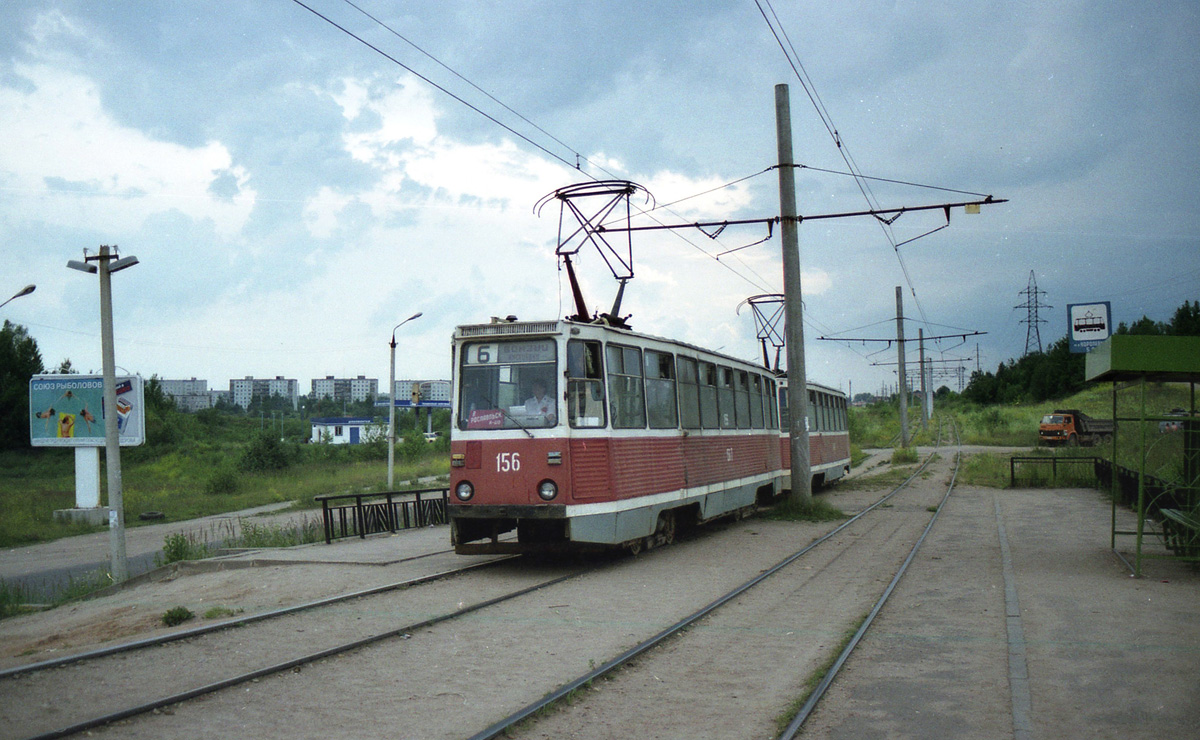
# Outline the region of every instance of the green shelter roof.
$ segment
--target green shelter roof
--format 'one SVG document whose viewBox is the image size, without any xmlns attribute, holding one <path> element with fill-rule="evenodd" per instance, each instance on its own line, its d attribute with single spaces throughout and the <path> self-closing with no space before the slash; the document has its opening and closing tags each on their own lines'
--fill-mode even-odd
<svg viewBox="0 0 1200 740">
<path fill-rule="evenodd" d="M 1113 335 L 1085 356 L 1085 379 L 1089 381 L 1121 381 L 1143 379 L 1159 382 L 1200 382 L 1200 337 L 1181 336 Z"/>
</svg>

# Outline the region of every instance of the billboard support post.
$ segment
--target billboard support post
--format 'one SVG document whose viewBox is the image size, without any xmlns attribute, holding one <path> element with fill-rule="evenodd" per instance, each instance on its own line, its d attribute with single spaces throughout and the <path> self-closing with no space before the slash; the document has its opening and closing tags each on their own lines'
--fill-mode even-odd
<svg viewBox="0 0 1200 740">
<path fill-rule="evenodd" d="M 100 505 L 99 447 L 75 447 L 75 504 L 78 509 L 97 509 Z"/>
</svg>

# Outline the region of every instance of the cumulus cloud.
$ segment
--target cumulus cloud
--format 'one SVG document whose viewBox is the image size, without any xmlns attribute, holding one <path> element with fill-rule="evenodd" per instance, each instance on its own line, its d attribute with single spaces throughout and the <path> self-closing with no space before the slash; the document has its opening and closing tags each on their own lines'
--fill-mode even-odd
<svg viewBox="0 0 1200 740">
<path fill-rule="evenodd" d="M 8 219 L 36 222 L 52 218 L 57 227 L 87 228 L 109 233 L 129 233 L 137 230 L 150 215 L 173 209 L 199 220 L 211 220 L 219 234 L 229 235 L 241 230 L 254 205 L 256 194 L 248 185 L 248 172 L 234 163 L 228 150 L 216 140 L 195 148 L 156 139 L 145 133 L 119 124 L 105 109 L 95 82 L 58 66 L 15 64 L 12 77 L 20 82 L 0 84 L 0 108 L 10 113 L 0 118 L 0 139 L 7 143 L 0 150 L 0 182 L 8 194 L 3 207 Z"/>
</svg>

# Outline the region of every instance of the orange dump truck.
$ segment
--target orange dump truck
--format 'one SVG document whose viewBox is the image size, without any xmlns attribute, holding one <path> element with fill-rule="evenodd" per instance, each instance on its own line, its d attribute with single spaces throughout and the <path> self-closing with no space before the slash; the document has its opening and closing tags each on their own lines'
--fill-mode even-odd
<svg viewBox="0 0 1200 740">
<path fill-rule="evenodd" d="M 1114 425 L 1112 420 L 1096 419 L 1089 416 L 1076 409 L 1059 409 L 1042 417 L 1039 429 L 1039 443 L 1048 445 L 1089 446 L 1108 438 L 1113 434 Z"/>
</svg>

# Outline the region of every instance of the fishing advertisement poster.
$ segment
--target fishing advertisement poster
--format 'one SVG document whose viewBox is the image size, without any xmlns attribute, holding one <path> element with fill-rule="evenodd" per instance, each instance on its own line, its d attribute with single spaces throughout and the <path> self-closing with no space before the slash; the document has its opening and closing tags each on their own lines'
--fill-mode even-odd
<svg viewBox="0 0 1200 740">
<path fill-rule="evenodd" d="M 105 414 L 109 412 L 104 403 L 103 375 L 52 374 L 33 376 L 30 381 L 30 437 L 32 446 L 101 447 L 105 446 Z M 120 446 L 140 446 L 145 440 L 145 411 L 143 382 L 140 376 L 117 376 L 116 380 L 116 415 Z"/>
</svg>

